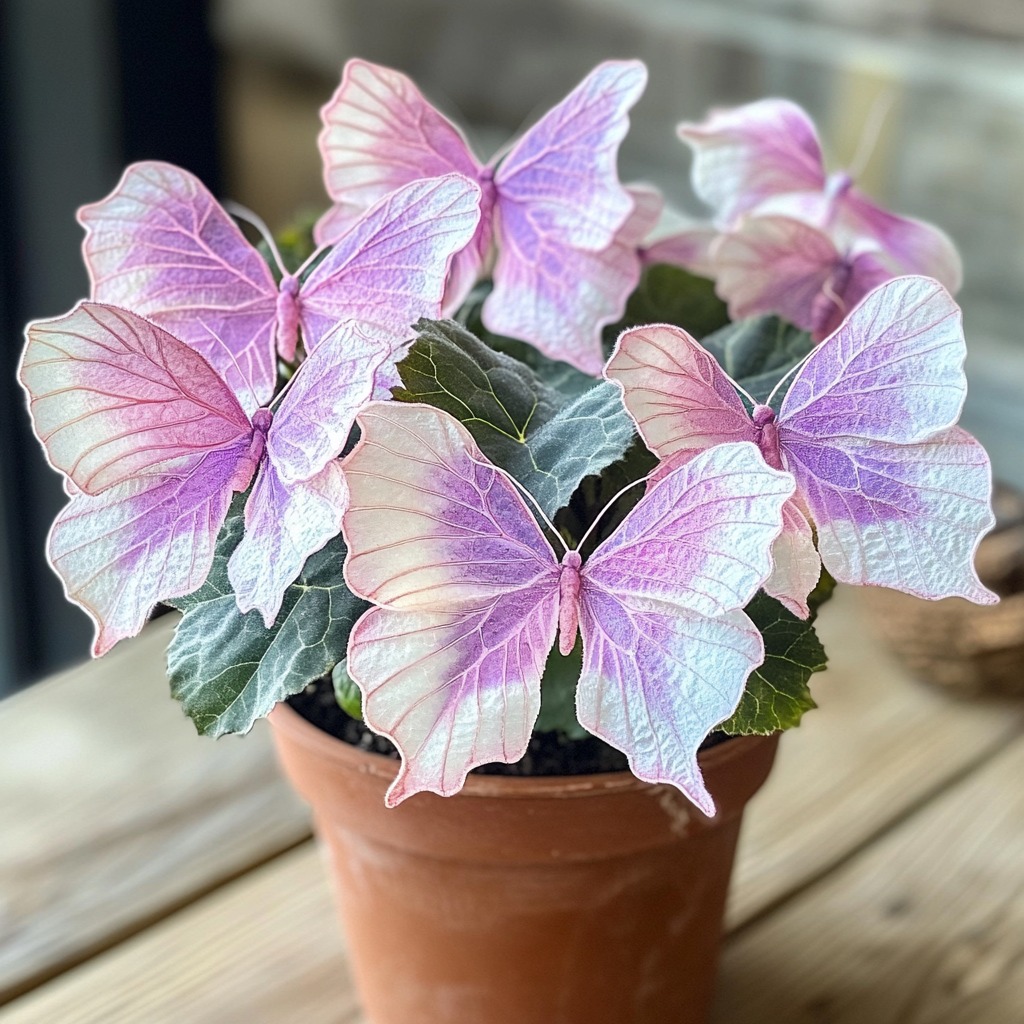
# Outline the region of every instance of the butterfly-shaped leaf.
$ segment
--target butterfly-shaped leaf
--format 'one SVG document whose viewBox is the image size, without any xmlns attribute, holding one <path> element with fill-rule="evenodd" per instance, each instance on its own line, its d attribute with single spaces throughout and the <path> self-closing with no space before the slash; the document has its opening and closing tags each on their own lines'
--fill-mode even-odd
<svg viewBox="0 0 1024 1024">
<path fill-rule="evenodd" d="M 270 400 L 276 382 L 276 357 L 293 360 L 300 326 L 306 349 L 312 351 L 340 320 L 366 320 L 395 329 L 400 346 L 416 318 L 438 315 L 451 257 L 472 238 L 479 219 L 479 188 L 466 178 L 454 174 L 410 183 L 391 195 L 383 196 L 333 241 L 329 253 L 318 249 L 295 275 L 284 272 L 277 283 L 265 261 L 203 185 L 190 173 L 166 163 L 148 162 L 131 165 L 109 197 L 78 212 L 86 233 L 83 249 L 95 301 L 132 309 L 196 348 L 230 385 L 249 412 Z"/>
<path fill-rule="evenodd" d="M 710 354 L 682 329 L 655 325 L 624 332 L 605 373 L 622 387 L 624 400 L 648 446 L 663 460 L 665 472 L 719 442 L 755 441 L 768 463 L 794 473 L 797 494 L 785 509 L 785 530 L 775 546 L 776 572 L 764 588 L 798 614 L 807 616 L 807 596 L 816 583 L 821 563 L 841 582 L 887 586 L 931 599 L 958 595 L 983 604 L 997 600 L 980 582 L 972 564 L 978 542 L 992 526 L 990 464 L 983 448 L 956 425 L 967 389 L 962 366 L 966 354 L 958 307 L 940 284 L 925 278 L 909 277 L 892 280 L 871 292 L 837 331 L 811 353 L 796 374 L 777 414 L 761 403 L 748 413 L 733 383 Z"/>
<path fill-rule="evenodd" d="M 460 131 L 426 101 L 414 84 L 400 72 L 355 59 L 347 64 L 340 87 L 322 112 L 324 126 L 320 139 L 328 191 L 337 204 L 318 225 L 318 239 L 331 242 L 359 210 L 393 189 L 425 175 L 456 171 L 477 181 L 482 188 L 481 221 L 472 241 L 455 260 L 445 308 L 456 309 L 491 262 L 492 247 L 497 251 L 493 288 L 482 313 L 489 330 L 531 342 L 553 358 L 565 360 L 596 376 L 603 362 L 599 341 L 600 325 L 616 320 L 641 271 L 637 248 L 658 215 L 649 201 L 638 202 L 617 180 L 617 150 L 628 129 L 628 112 L 644 88 L 647 70 L 637 61 L 607 62 L 599 66 L 565 99 L 534 125 L 511 149 L 484 166 L 471 151 Z"/>
<path fill-rule="evenodd" d="M 813 334 L 818 341 L 829 335 L 872 288 L 891 278 L 906 274 L 930 275 L 955 292 L 963 279 L 959 257 L 949 237 L 932 225 L 890 213 L 858 190 L 846 172 L 827 175 L 815 127 L 804 110 L 788 100 L 768 99 L 736 108 L 714 112 L 703 124 L 680 124 L 679 134 L 694 150 L 693 183 L 697 194 L 713 207 L 722 235 L 708 249 L 720 295 L 727 299 L 733 319 L 775 312 Z"/>
<path fill-rule="evenodd" d="M 65 317 L 29 324 L 19 377 L 28 394 L 34 426 L 52 464 L 69 480 L 73 497 L 57 518 L 49 538 L 49 556 L 71 599 L 89 613 L 98 628 L 93 653 L 102 654 L 121 638 L 138 633 L 154 603 L 196 591 L 210 570 L 216 538 L 233 496 L 255 482 L 245 509 L 247 533 L 233 554 L 230 572 L 243 611 L 258 606 L 269 625 L 274 620 L 286 588 L 310 554 L 338 533 L 347 492 L 337 457 L 346 443 L 356 409 L 371 396 L 376 368 L 393 350 L 395 332 L 369 324 L 343 323 L 305 361 L 275 410 L 259 409 L 249 418 L 230 388 L 198 352 L 163 329 L 124 309 L 84 302 Z"/>
<path fill-rule="evenodd" d="M 679 468 L 650 490 L 583 565 L 576 550 L 557 558 L 515 484 L 485 457 L 464 427 L 441 411 L 421 405 L 372 403 L 359 413 L 360 441 L 344 463 L 352 494 L 343 529 L 349 551 L 344 574 L 352 592 L 376 604 L 357 622 L 350 638 L 347 669 L 362 691 L 365 722 L 394 742 L 404 757 L 401 770 L 387 796 L 390 806 L 421 790 L 454 794 L 473 766 L 492 761 L 514 762 L 523 755 L 539 712 L 541 674 L 558 633 L 561 654 L 570 654 L 581 632 L 584 662 L 577 690 L 578 719 L 585 728 L 627 754 L 633 773 L 648 781 L 673 783 L 709 815 L 715 810 L 696 761 L 698 746 L 712 727 L 733 713 L 748 674 L 764 657 L 760 634 L 741 610 L 771 570 L 770 547 L 780 528 L 781 507 L 792 493 L 792 478 L 767 467 L 752 444 L 721 446 Z"/>
</svg>

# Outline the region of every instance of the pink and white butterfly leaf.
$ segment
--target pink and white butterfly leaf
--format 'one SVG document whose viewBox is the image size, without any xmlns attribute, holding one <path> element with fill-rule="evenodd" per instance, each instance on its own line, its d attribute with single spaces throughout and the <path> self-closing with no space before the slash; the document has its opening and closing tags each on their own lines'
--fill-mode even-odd
<svg viewBox="0 0 1024 1024">
<path fill-rule="evenodd" d="M 52 464 L 69 478 L 74 494 L 51 530 L 48 553 L 70 599 L 84 608 L 98 626 L 94 652 L 101 655 L 118 640 L 138 632 L 155 602 L 189 593 L 203 583 L 212 562 L 214 544 L 234 490 L 245 490 L 255 471 L 263 441 L 227 386 L 201 356 L 154 325 L 126 311 L 85 302 L 63 318 L 29 324 L 19 377 L 28 395 L 34 426 Z"/>
<path fill-rule="evenodd" d="M 740 611 L 771 571 L 770 546 L 781 527 L 781 508 L 794 487 L 789 476 L 766 467 L 752 444 L 719 448 L 673 474 L 647 496 L 583 568 L 575 551 L 559 561 L 514 483 L 487 461 L 462 425 L 437 409 L 400 403 L 371 403 L 358 416 L 362 440 L 343 463 L 352 494 L 343 529 L 349 550 L 344 574 L 353 592 L 377 604 L 358 621 L 350 637 L 348 670 L 363 691 L 366 722 L 395 741 L 404 761 L 387 799 L 392 805 L 422 789 L 451 795 L 474 765 L 522 757 L 539 709 L 541 676 L 561 621 L 561 649 L 572 649 L 577 622 L 582 630 L 585 660 L 579 693 L 583 723 L 626 751 L 640 777 L 673 782 L 710 814 L 714 805 L 701 784 L 696 751 L 709 729 L 733 712 L 748 674 L 764 656 L 759 633 Z M 720 666 L 713 679 L 707 668 L 716 658 Z M 649 675 L 637 676 L 638 657 Z"/>
<path fill-rule="evenodd" d="M 715 211 L 716 224 L 724 230 L 734 226 L 738 218 L 772 197 L 783 193 L 820 191 L 826 184 L 821 148 L 813 122 L 797 104 L 781 99 L 766 99 L 743 106 L 713 111 L 701 124 L 686 122 L 678 126 L 678 134 L 694 151 L 692 178 L 696 194 Z"/>
<path fill-rule="evenodd" d="M 795 375 L 778 415 L 763 405 L 748 414 L 730 379 L 687 333 L 672 327 L 640 328 L 624 333 L 608 366 L 607 376 L 620 382 L 625 400 L 647 444 L 671 466 L 703 446 L 742 437 L 755 440 L 766 460 L 795 474 L 798 499 L 787 515 L 785 541 L 776 545 L 777 571 L 767 588 L 795 610 L 804 606 L 813 578 L 804 510 L 818 533 L 818 551 L 826 568 L 842 582 L 889 586 L 933 599 L 956 595 L 986 604 L 996 598 L 980 584 L 972 564 L 977 543 L 992 525 L 989 464 L 981 445 L 955 427 L 967 389 L 963 369 L 965 350 L 958 307 L 941 285 L 930 279 L 910 277 L 891 280 L 870 293 L 835 332 L 813 351 Z"/>
<path fill-rule="evenodd" d="M 348 63 L 338 92 L 322 112 L 325 126 L 320 139 L 328 191 L 340 205 L 318 224 L 318 238 L 333 240 L 353 209 L 414 178 L 451 169 L 472 177 L 482 188 L 480 223 L 471 243 L 456 257 L 445 299 L 446 311 L 456 307 L 491 264 L 492 238 L 497 251 L 493 291 L 482 313 L 488 330 L 510 334 L 542 347 L 547 354 L 586 369 L 576 356 L 592 363 L 596 315 L 612 321 L 621 313 L 619 295 L 634 273 L 635 253 L 625 254 L 621 246 L 647 221 L 638 220 L 626 228 L 636 201 L 617 179 L 617 150 L 628 129 L 628 112 L 644 88 L 647 70 L 637 61 L 602 63 L 567 97 L 527 131 L 508 153 L 483 167 L 458 129 L 427 103 L 413 83 L 400 73 L 361 61 Z M 600 287 L 591 284 L 588 273 L 601 275 Z"/>
<path fill-rule="evenodd" d="M 341 320 L 360 319 L 384 323 L 406 333 L 419 316 L 437 316 L 451 258 L 474 235 L 479 217 L 479 188 L 458 174 L 414 183 L 370 208 L 335 240 L 334 248 L 307 273 L 283 274 L 278 285 L 265 261 L 200 181 L 186 171 L 168 164 L 148 162 L 129 166 L 115 191 L 103 201 L 82 208 L 78 217 L 87 230 L 83 248 L 95 300 L 122 306 L 146 317 L 198 350 L 231 386 L 249 413 L 273 396 L 277 355 L 293 360 L 300 326 L 309 351 Z"/>
<path fill-rule="evenodd" d="M 97 624 L 96 654 L 141 628 L 154 603 L 190 593 L 202 584 L 211 568 L 214 544 L 234 492 L 244 491 L 258 472 L 257 484 L 246 505 L 251 530 L 235 552 L 240 562 L 256 546 L 263 566 L 259 581 L 243 592 L 271 623 L 285 589 L 310 554 L 339 532 L 346 492 L 336 458 L 346 442 L 356 409 L 371 396 L 376 369 L 394 342 L 394 332 L 364 324 L 344 324 L 300 368 L 276 415 L 262 408 L 249 419 L 225 382 L 196 351 L 161 328 L 128 311 L 85 302 L 63 318 L 30 324 L 20 372 L 36 428 L 53 465 L 67 475 L 71 499 L 50 533 L 50 557 L 71 599 L 85 608 Z"/>
</svg>

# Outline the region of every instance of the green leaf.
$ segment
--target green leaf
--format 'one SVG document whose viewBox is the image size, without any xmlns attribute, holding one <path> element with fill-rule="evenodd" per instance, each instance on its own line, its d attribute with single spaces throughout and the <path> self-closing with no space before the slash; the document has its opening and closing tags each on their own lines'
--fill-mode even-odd
<svg viewBox="0 0 1024 1024">
<path fill-rule="evenodd" d="M 734 323 L 703 339 L 702 343 L 715 357 L 725 371 L 758 401 L 763 402 L 781 378 L 812 350 L 813 342 L 809 334 L 773 316 L 764 316 Z"/>
<path fill-rule="evenodd" d="M 610 382 L 603 382 L 567 404 L 549 421 L 527 435 L 525 443 L 509 450 L 500 464 L 526 487 L 549 517 L 566 505 L 584 478 L 597 474 L 623 457 L 635 438 L 635 425 L 625 410 L 618 387 Z"/>
<path fill-rule="evenodd" d="M 730 323 L 725 303 L 715 294 L 713 281 L 697 276 L 679 267 L 667 264 L 657 264 L 646 268 L 637 287 L 629 298 L 623 317 L 615 324 L 605 328 L 603 333 L 606 349 L 610 351 L 620 333 L 627 328 L 652 323 L 672 324 L 683 328 L 699 340 Z"/>
<path fill-rule="evenodd" d="M 766 655 L 764 663 L 751 674 L 737 710 L 719 729 L 731 735 L 766 734 L 798 726 L 804 712 L 816 707 L 808 685 L 811 675 L 826 668 L 827 657 L 814 628 L 813 620 L 801 620 L 762 590 L 745 609 L 764 637 Z"/>
<path fill-rule="evenodd" d="M 467 427 L 487 457 L 516 478 L 529 491 L 549 517 L 566 504 L 584 477 L 597 473 L 623 456 L 635 437 L 635 427 L 623 405 L 617 387 L 609 382 L 595 383 L 589 390 L 571 400 L 543 382 L 528 366 L 493 350 L 453 321 L 419 321 L 417 339 L 398 368 L 404 387 L 392 389 L 396 400 L 425 402 L 450 413 Z"/>
<path fill-rule="evenodd" d="M 218 540 L 214 566 L 205 584 L 194 594 L 173 603 L 185 613 L 168 650 L 168 669 L 173 697 L 179 700 L 200 733 L 214 736 L 248 731 L 256 720 L 270 712 L 274 705 L 328 672 L 345 657 L 349 631 L 366 606 L 346 589 L 341 572 L 346 547 L 339 536 L 310 558 L 298 578 L 287 590 L 275 625 L 268 631 L 258 611 L 241 614 L 227 578 L 227 561 L 242 535 L 242 515 L 236 511 L 229 519 Z"/>
<path fill-rule="evenodd" d="M 563 396 L 543 383 L 527 365 L 492 349 L 455 321 L 421 320 L 416 325 L 417 338 L 398 368 L 403 387 L 393 388 L 393 396 L 399 401 L 422 402 L 444 410 L 466 425 L 483 450 L 524 443 L 527 430 L 539 426 L 554 416 L 564 402 Z"/>
<path fill-rule="evenodd" d="M 347 671 L 347 660 L 338 663 L 332 671 L 332 681 L 335 697 L 338 704 L 342 709 L 353 718 L 362 721 L 362 699 L 361 692 L 357 684 L 352 680 Z"/>
<path fill-rule="evenodd" d="M 537 733 L 561 731 L 570 739 L 584 739 L 591 735 L 579 723 L 576 716 L 576 689 L 582 669 L 582 642 L 577 636 L 576 644 L 568 656 L 562 656 L 556 644 L 549 655 L 541 681 L 541 703 L 540 712 L 533 731 Z"/>
</svg>

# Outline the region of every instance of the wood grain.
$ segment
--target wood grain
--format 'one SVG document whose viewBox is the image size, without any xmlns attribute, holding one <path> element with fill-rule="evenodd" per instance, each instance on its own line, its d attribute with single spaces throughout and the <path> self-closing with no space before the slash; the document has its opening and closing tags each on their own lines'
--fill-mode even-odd
<svg viewBox="0 0 1024 1024">
<path fill-rule="evenodd" d="M 832 668 L 816 685 L 822 708 L 785 740 L 777 772 L 749 812 L 731 919 L 743 932 L 735 949 L 742 950 L 776 920 L 788 919 L 787 901 L 800 905 L 834 877 L 846 877 L 876 846 L 887 849 L 894 835 L 916 835 L 917 820 L 930 820 L 930 806 L 946 802 L 942 791 L 990 775 L 985 763 L 1003 764 L 1000 750 L 1018 750 L 1019 718 L 1005 707 L 958 704 L 909 681 L 862 631 L 855 603 L 845 593 L 826 611 L 822 626 L 833 657 Z M 212 1024 L 225 1022 L 358 1021 L 322 868 L 311 844 L 255 870 L 1 1010 L 1 1024 L 105 1021 Z M 958 838 L 961 828 L 956 804 L 929 827 L 928 843 L 940 849 Z M 955 865 L 935 881 L 935 899 L 957 898 L 961 884 Z M 1000 842 L 1016 841 L 1018 862 L 1024 817 L 1006 814 Z M 190 736 L 175 755 L 185 762 L 211 746 Z M 190 831 L 190 804 L 172 790 L 182 832 Z M 277 828 L 269 816 L 245 826 L 232 809 L 229 816 L 239 831 Z M 817 1024 L 832 1021 L 827 1009 L 792 1019 Z M 730 953 L 730 971 L 742 973 L 745 953 Z M 122 889 L 120 900 L 136 901 L 135 879 Z M 733 1024 L 767 1020 L 763 1015 L 720 1019 Z M 200 882 L 204 862 L 185 860 Z M 129 878 L 140 869 L 127 859 L 120 865 Z M 237 792 L 225 791 L 226 807 L 236 808 Z M 75 828 L 87 830 L 88 816 L 82 808 Z M 1003 1024 L 998 1018 L 978 1017 L 971 1024 Z M 835 1018 L 843 1024 L 875 1019 L 854 1016 Z M 199 835 L 190 852 L 196 859 L 204 848 Z M 252 856 L 252 845 L 238 852 L 238 862 Z M 112 770 L 107 785 L 126 785 Z M 837 918 L 835 941 L 842 939 L 843 923 Z M 216 828 L 207 841 L 225 843 Z M 96 894 L 76 906 L 96 905 Z M 990 781 L 977 788 L 991 797 Z M 249 740 L 229 746 L 247 750 Z M 171 830 L 163 838 L 180 844 Z"/>
<path fill-rule="evenodd" d="M 784 895 L 826 871 L 964 773 L 996 754 L 1021 732 L 1024 708 L 1020 702 L 963 703 L 911 679 L 880 643 L 860 610 L 857 591 L 842 587 L 822 612 L 818 629 L 831 661 L 828 671 L 814 678 L 812 688 L 820 707 L 807 715 L 802 726 L 784 736 L 775 770 L 748 813 L 741 842 L 729 922 L 735 925 L 763 911 Z"/>
<path fill-rule="evenodd" d="M 307 813 L 278 776 L 266 729 L 258 727 L 248 738 L 201 739 L 168 694 L 163 655 L 174 621 L 168 615 L 100 661 L 86 664 L 0 703 L 0 1002 L 96 951 L 310 835 Z"/>
<path fill-rule="evenodd" d="M 1024 786 L 1024 740 L 967 779 L 780 912 L 749 930 L 727 949 L 720 986 L 715 1024 L 877 1024 L 1017 1024 L 1024 1019 Z"/>
<path fill-rule="evenodd" d="M 319 854 L 309 842 L 137 936 L 1 1010 L 2 1024 L 245 1024 L 356 1024 L 359 1012 L 345 963 L 344 952 Z"/>
</svg>

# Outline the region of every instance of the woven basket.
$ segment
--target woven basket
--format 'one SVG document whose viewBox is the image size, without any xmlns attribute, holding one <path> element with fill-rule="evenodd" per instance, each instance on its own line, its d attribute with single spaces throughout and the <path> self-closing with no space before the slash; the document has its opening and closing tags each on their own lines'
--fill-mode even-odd
<svg viewBox="0 0 1024 1024">
<path fill-rule="evenodd" d="M 963 697 L 988 695 L 1024 696 L 1024 495 L 997 484 L 993 501 L 998 525 L 980 544 L 976 562 L 980 579 L 1002 598 L 997 606 L 979 606 L 956 597 L 932 602 L 883 588 L 860 588 L 859 595 L 878 631 L 913 676 Z"/>
</svg>

